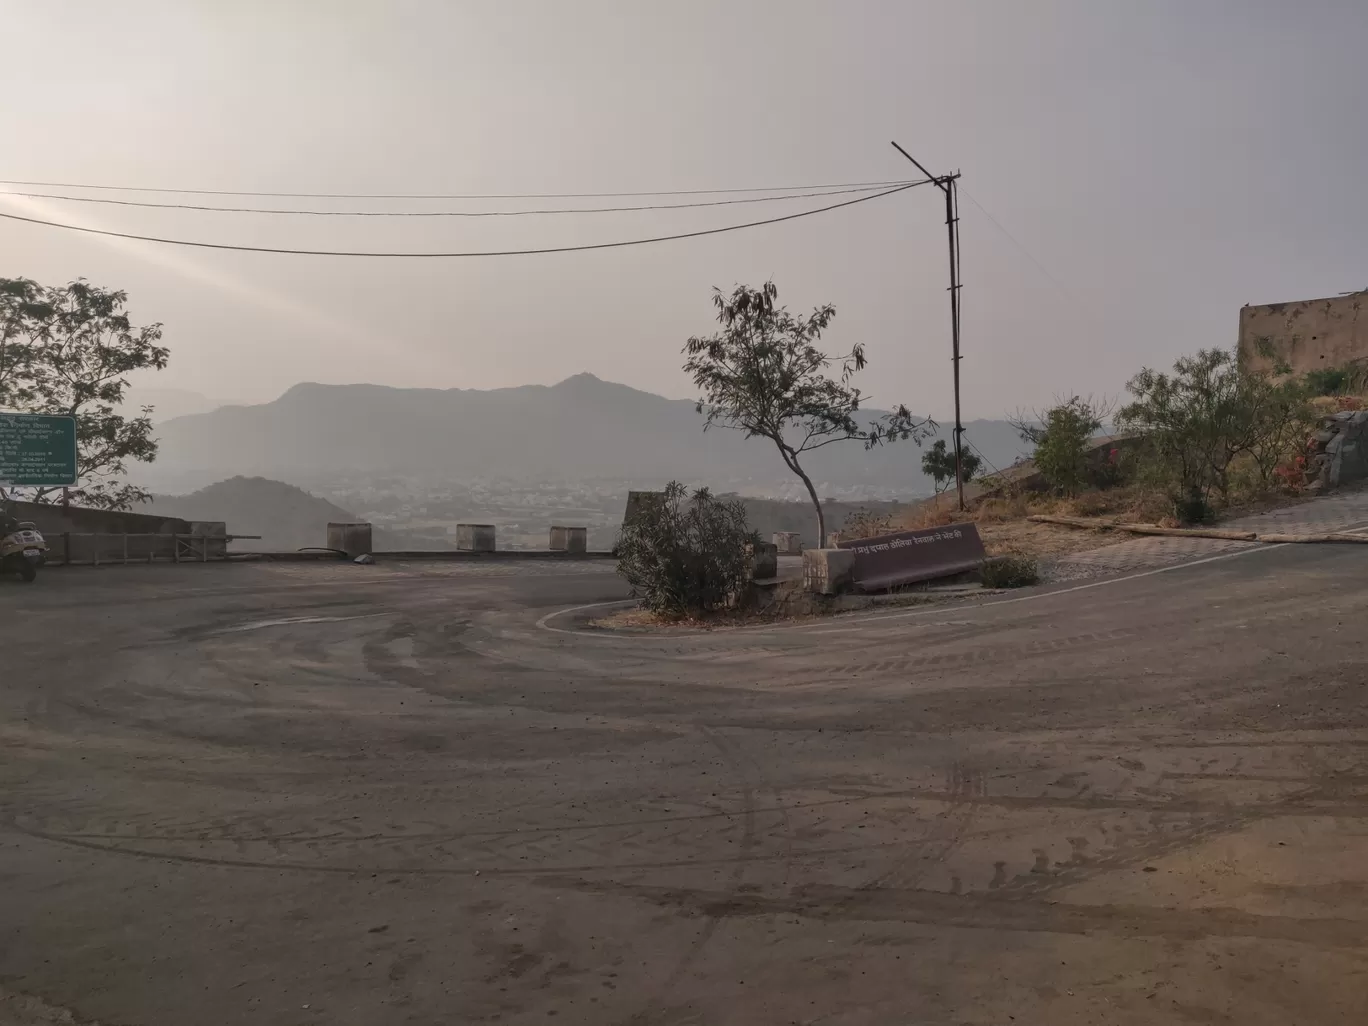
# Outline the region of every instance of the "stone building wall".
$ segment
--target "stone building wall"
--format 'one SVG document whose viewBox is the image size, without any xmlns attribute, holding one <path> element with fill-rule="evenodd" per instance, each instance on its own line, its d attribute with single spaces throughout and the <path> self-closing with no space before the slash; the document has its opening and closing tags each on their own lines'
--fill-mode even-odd
<svg viewBox="0 0 1368 1026">
<path fill-rule="evenodd" d="M 1368 310 L 1364 310 L 1368 295 L 1366 291 L 1328 298 L 1243 307 L 1240 312 L 1238 348 L 1239 363 L 1242 369 L 1253 372 L 1273 372 L 1284 363 L 1298 374 L 1319 369 L 1345 367 L 1368 362 Z"/>
</svg>

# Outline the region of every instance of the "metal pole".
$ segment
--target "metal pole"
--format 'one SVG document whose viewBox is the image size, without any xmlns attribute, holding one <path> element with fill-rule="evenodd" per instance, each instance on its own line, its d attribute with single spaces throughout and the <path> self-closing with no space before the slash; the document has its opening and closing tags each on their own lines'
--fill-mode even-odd
<svg viewBox="0 0 1368 1026">
<path fill-rule="evenodd" d="M 952 319 L 952 354 L 955 419 L 954 437 L 957 493 L 959 510 L 965 510 L 964 487 L 962 468 L 962 441 L 963 429 L 961 417 L 960 378 L 960 354 L 959 257 L 959 242 L 957 200 L 957 176 L 949 176 L 946 180 L 945 192 L 949 254 L 950 288 Z"/>
<path fill-rule="evenodd" d="M 946 203 L 946 215 L 950 279 L 953 385 L 955 414 L 954 445 L 958 507 L 962 512 L 965 508 L 962 460 L 962 439 L 963 429 L 961 417 L 960 382 L 960 311 L 959 296 L 960 284 L 957 184 L 959 174 L 935 176 L 895 141 L 891 144 L 944 192 Z"/>
</svg>

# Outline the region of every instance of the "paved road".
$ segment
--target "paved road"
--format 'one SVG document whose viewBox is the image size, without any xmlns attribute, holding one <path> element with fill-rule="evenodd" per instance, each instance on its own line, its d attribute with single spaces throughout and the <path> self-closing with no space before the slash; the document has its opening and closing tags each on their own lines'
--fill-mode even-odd
<svg viewBox="0 0 1368 1026">
<path fill-rule="evenodd" d="M 120 1026 L 517 1023 L 718 1024 L 1357 1024 L 1368 1018 L 1368 694 L 1364 669 L 1368 550 L 1303 546 L 1260 550 L 1189 567 L 984 604 L 854 616 L 816 625 L 671 636 L 583 634 L 576 625 L 594 610 L 555 611 L 621 596 L 614 576 L 532 564 L 500 577 L 433 567 L 143 567 L 49 572 L 32 588 L 0 581 L 0 1022 L 96 1021 Z"/>
<path fill-rule="evenodd" d="M 1260 543 L 1167 536 L 1143 536 L 1092 550 L 1077 552 L 1046 563 L 1042 566 L 1044 578 L 1056 582 L 1104 577 L 1190 561 L 1212 555 L 1252 548 Z M 1218 525 L 1223 529 L 1247 531 L 1263 534 L 1307 535 L 1333 532 L 1362 530 L 1368 526 L 1368 488 L 1360 488 L 1290 505 L 1263 513 L 1224 520 Z"/>
</svg>

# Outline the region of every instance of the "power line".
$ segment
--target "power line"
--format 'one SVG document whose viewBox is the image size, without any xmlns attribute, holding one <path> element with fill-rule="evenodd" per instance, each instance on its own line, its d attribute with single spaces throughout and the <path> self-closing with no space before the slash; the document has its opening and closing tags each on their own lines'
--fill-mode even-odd
<svg viewBox="0 0 1368 1026">
<path fill-rule="evenodd" d="M 1067 289 L 1029 250 L 969 193 L 967 189 L 963 192 L 979 211 L 1035 265 L 1052 283 L 1067 295 Z"/>
<path fill-rule="evenodd" d="M 1095 319 L 1097 325 L 1102 326 L 1105 322 L 1103 315 L 1092 303 L 1092 301 L 1066 285 L 1055 275 L 978 201 L 965 189 L 965 194 L 979 211 L 1027 258 L 1054 287 L 1060 297 L 1074 304 L 1076 309 L 1080 309 Z"/>
<path fill-rule="evenodd" d="M 796 192 L 806 190 L 880 188 L 905 184 L 905 180 L 743 188 L 616 192 L 489 194 L 369 194 L 347 193 L 269 192 L 116 186 L 112 185 L 10 180 L 0 180 L 0 185 L 41 188 L 82 189 L 127 192 L 271 198 L 354 199 L 415 199 L 428 200 L 621 198 L 667 196 L 736 194 L 750 192 Z"/>
<path fill-rule="evenodd" d="M 696 208 L 758 203 L 831 196 L 874 191 L 876 186 L 857 187 L 800 193 L 677 203 L 579 208 L 551 208 L 495 211 L 354 211 L 213 206 L 182 203 L 170 203 L 41 193 L 0 191 L 0 198 L 8 196 L 144 208 L 170 209 L 230 213 L 357 217 L 458 217 L 477 218 L 540 215 L 589 214 Z M 909 181 L 897 184 L 921 184 Z"/>
<path fill-rule="evenodd" d="M 631 240 L 517 250 L 445 252 L 393 252 L 314 250 L 225 244 L 163 238 L 72 225 L 0 212 L 0 218 L 102 236 L 180 246 L 231 251 L 299 255 L 348 257 L 421 258 L 454 258 L 552 254 L 618 248 L 701 237 L 789 221 L 874 200 L 909 189 L 923 183 L 911 182 L 879 192 L 813 209 L 767 219 L 703 230 Z"/>
</svg>

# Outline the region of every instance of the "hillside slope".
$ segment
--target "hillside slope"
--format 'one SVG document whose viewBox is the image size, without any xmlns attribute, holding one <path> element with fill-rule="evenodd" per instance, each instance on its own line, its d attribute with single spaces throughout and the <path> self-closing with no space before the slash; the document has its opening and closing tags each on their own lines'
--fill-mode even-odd
<svg viewBox="0 0 1368 1026">
<path fill-rule="evenodd" d="M 750 491 L 793 482 L 769 442 L 721 429 L 703 432 L 703 419 L 690 401 L 669 399 L 581 373 L 556 385 L 488 390 L 400 389 L 374 385 L 297 384 L 271 404 L 228 407 L 170 420 L 158 426 L 161 449 L 157 462 L 139 473 L 156 490 L 236 475 L 261 475 L 309 484 L 363 474 L 471 479 L 560 480 L 641 479 L 647 485 L 674 478 Z M 903 443 L 867 451 L 853 442 L 812 453 L 805 464 L 821 489 L 876 485 L 891 494 L 921 495 L 931 490 L 919 468 L 920 451 Z M 995 465 L 1009 463 L 1019 449 L 1014 431 L 1002 420 L 967 424 L 967 436 Z"/>
<path fill-rule="evenodd" d="M 354 514 L 292 485 L 259 477 L 238 476 L 212 485 L 190 494 L 177 496 L 158 495 L 138 511 L 191 520 L 225 521 L 231 534 L 262 536 L 260 541 L 245 541 L 232 547 L 240 551 L 292 551 L 300 548 L 325 546 L 328 522 L 350 522 L 358 519 Z M 378 529 L 373 540 L 377 548 L 405 548 L 402 536 Z"/>
</svg>

